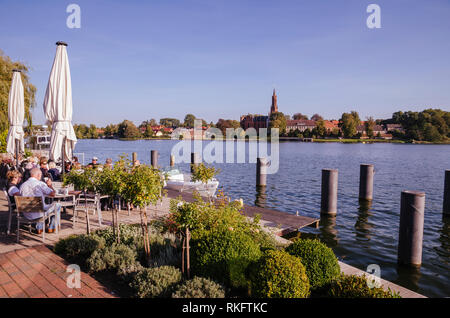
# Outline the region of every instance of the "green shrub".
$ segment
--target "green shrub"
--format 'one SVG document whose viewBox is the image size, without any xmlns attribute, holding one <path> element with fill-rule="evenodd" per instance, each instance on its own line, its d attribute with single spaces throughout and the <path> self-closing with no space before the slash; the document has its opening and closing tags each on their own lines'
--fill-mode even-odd
<svg viewBox="0 0 450 318">
<path fill-rule="evenodd" d="M 149 226 L 150 250 L 151 259 L 149 264 L 153 267 L 168 265 L 178 266 L 180 263 L 180 256 L 181 252 L 179 239 L 172 233 L 163 233 L 158 229 L 152 226 Z M 136 250 L 138 260 L 143 263 L 145 262 L 145 257 L 144 244 L 142 234 L 142 228 L 138 225 L 134 225 L 120 224 L 120 243 Z M 116 241 L 116 236 L 114 236 L 112 228 L 111 227 L 96 232 L 95 235 L 105 239 L 107 245 L 113 245 Z"/>
<path fill-rule="evenodd" d="M 206 236 L 191 241 L 192 270 L 197 276 L 208 277 L 233 287 L 246 287 L 247 283 L 245 275 L 245 270 L 250 263 L 257 260 L 261 255 L 260 247 L 253 237 L 242 232 L 229 230 L 217 231 L 211 232 Z"/>
<path fill-rule="evenodd" d="M 328 284 L 322 288 L 324 292 L 323 294 L 325 297 L 338 298 L 401 298 L 398 293 L 392 292 L 390 289 L 387 291 L 380 287 L 374 287 L 370 288 L 368 285 L 366 276 L 346 275 L 340 275 L 340 277 Z"/>
<path fill-rule="evenodd" d="M 123 274 L 124 275 L 136 271 L 141 268 L 136 259 L 137 257 L 136 251 L 129 247 L 122 244 L 115 244 L 94 251 L 87 261 L 87 265 L 90 272 L 96 272 L 108 270 L 115 271 L 119 274 Z"/>
<path fill-rule="evenodd" d="M 370 288 L 366 276 L 348 275 L 341 274 L 339 277 L 321 288 L 321 296 L 333 298 L 401 298 L 399 294 L 388 289 L 387 291 L 380 287 L 374 287 Z"/>
<path fill-rule="evenodd" d="M 153 267 L 158 267 L 166 265 L 172 266 L 181 267 L 181 242 L 174 234 L 170 233 L 165 233 L 163 234 L 156 230 L 150 227 L 150 254 L 151 256 L 149 265 Z"/>
<path fill-rule="evenodd" d="M 299 258 L 288 254 L 284 251 L 268 250 L 256 263 L 249 268 L 250 286 L 250 291 L 252 296 L 268 298 L 305 298 L 309 296 L 309 292 L 310 286 L 306 271 Z"/>
<path fill-rule="evenodd" d="M 199 277 L 195 277 L 192 279 L 187 281 L 183 284 L 178 287 L 176 291 L 172 294 L 172 298 L 225 298 L 225 293 L 224 288 L 219 284 L 211 280 L 205 278 Z"/>
<path fill-rule="evenodd" d="M 340 272 L 340 267 L 337 259 L 332 250 L 318 240 L 304 239 L 299 239 L 285 249 L 290 254 L 300 258 L 303 265 L 305 266 L 307 275 L 309 279 L 312 289 L 316 289 L 330 282 L 339 276 Z"/>
<path fill-rule="evenodd" d="M 182 275 L 179 269 L 172 266 L 160 266 L 162 267 L 146 268 L 136 274 L 130 285 L 134 290 L 137 296 L 141 298 L 169 297 L 173 291 L 175 287 L 181 280 Z"/>
<path fill-rule="evenodd" d="M 119 224 L 120 232 L 120 243 L 129 246 L 137 246 L 142 239 L 142 230 L 139 225 Z M 105 239 L 106 245 L 111 245 L 116 243 L 116 235 L 114 235 L 112 226 L 108 228 L 96 231 L 95 235 Z"/>
<path fill-rule="evenodd" d="M 86 260 L 90 257 L 92 253 L 98 249 L 102 249 L 105 245 L 105 240 L 101 238 L 94 236 L 81 234 L 83 235 L 72 235 L 66 238 L 60 240 L 55 244 L 54 248 L 54 252 L 62 257 L 68 261 L 68 262 L 77 264 L 82 267 L 86 267 Z"/>
</svg>

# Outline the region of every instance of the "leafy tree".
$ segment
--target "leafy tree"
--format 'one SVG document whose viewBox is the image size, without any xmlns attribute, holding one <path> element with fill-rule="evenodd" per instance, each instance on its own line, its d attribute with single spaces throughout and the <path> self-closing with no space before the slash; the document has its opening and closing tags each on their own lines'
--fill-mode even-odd
<svg viewBox="0 0 450 318">
<path fill-rule="evenodd" d="M 439 110 L 441 109 L 427 109 L 421 112 L 415 112 L 409 111 L 405 112 L 399 111 L 394 113 L 391 120 L 392 122 L 401 124 L 405 131 L 404 138 L 412 140 L 427 141 L 435 142 L 447 140 L 450 136 L 450 112 Z"/>
<path fill-rule="evenodd" d="M 145 128 L 146 128 L 145 130 L 144 137 L 146 138 L 150 138 L 154 135 L 152 127 L 150 124 L 147 124 Z"/>
<path fill-rule="evenodd" d="M 99 135 L 97 131 L 97 127 L 95 125 L 91 124 L 89 127 L 88 132 L 88 138 L 95 139 L 96 139 L 100 136 Z"/>
<path fill-rule="evenodd" d="M 0 50 L 0 132 L 9 129 L 8 114 L 8 99 L 12 81 L 13 70 L 16 69 L 21 71 L 21 77 L 24 90 L 24 95 L 25 119 L 30 128 L 32 125 L 32 110 L 36 105 L 35 97 L 36 91 L 36 87 L 30 83 L 29 74 L 30 67 L 21 62 L 17 61 L 13 61 Z"/>
<path fill-rule="evenodd" d="M 171 127 L 175 128 L 180 126 L 181 125 L 180 120 L 173 118 L 161 118 L 160 121 L 160 125 L 162 125 L 166 127 Z"/>
<path fill-rule="evenodd" d="M 285 134 L 286 130 L 286 119 L 283 113 L 281 112 L 273 112 L 275 113 L 271 113 L 269 120 L 269 128 L 278 128 L 280 132 L 280 135 Z"/>
<path fill-rule="evenodd" d="M 315 113 L 312 117 L 311 115 L 311 120 L 318 121 L 323 120 L 323 117 L 316 113 L 316 115 Z"/>
<path fill-rule="evenodd" d="M 184 126 L 188 128 L 193 128 L 194 126 L 194 122 L 196 118 L 193 114 L 187 114 L 184 119 Z"/>
<path fill-rule="evenodd" d="M 105 136 L 109 137 L 113 137 L 117 135 L 118 133 L 118 125 L 110 124 L 105 127 L 104 132 Z"/>
<path fill-rule="evenodd" d="M 124 120 L 123 122 L 119 124 L 118 129 L 118 136 L 121 138 L 138 138 L 142 135 L 141 134 L 139 130 L 134 124 L 134 123 L 128 120 Z"/>
<path fill-rule="evenodd" d="M 315 127 L 317 135 L 321 137 L 324 137 L 326 133 L 326 129 L 324 120 L 318 120 L 316 123 L 316 127 Z"/>
<path fill-rule="evenodd" d="M 366 133 L 368 137 L 372 138 L 374 133 L 374 127 L 376 123 L 373 117 L 368 117 L 366 121 L 365 126 Z"/>
<path fill-rule="evenodd" d="M 240 122 L 239 122 L 235 120 L 231 120 L 219 119 L 215 126 L 217 128 L 221 130 L 224 136 L 226 135 L 226 130 L 227 128 L 231 128 L 236 129 L 240 127 Z"/>
<path fill-rule="evenodd" d="M 357 133 L 357 128 L 359 124 L 360 126 L 360 121 L 358 113 L 354 111 L 350 112 L 352 113 L 343 113 L 341 118 L 341 122 L 340 126 L 345 137 L 350 138 L 356 135 Z"/>
<path fill-rule="evenodd" d="M 296 113 L 293 115 L 293 119 L 296 120 L 308 120 L 308 116 L 304 115 L 300 113 Z"/>
</svg>

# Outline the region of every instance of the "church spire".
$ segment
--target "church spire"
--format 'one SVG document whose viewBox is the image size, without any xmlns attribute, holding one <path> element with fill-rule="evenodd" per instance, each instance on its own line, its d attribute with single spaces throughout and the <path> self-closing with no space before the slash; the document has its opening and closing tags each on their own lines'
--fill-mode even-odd
<svg viewBox="0 0 450 318">
<path fill-rule="evenodd" d="M 273 89 L 272 103 L 270 111 L 270 114 L 277 112 L 278 112 L 277 97 L 275 89 Z"/>
</svg>

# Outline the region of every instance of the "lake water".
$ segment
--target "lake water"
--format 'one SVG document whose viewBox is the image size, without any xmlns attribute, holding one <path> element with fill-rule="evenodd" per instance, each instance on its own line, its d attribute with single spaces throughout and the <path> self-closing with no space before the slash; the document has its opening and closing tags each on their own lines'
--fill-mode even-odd
<svg viewBox="0 0 450 318">
<path fill-rule="evenodd" d="M 276 174 L 268 175 L 266 193 L 259 193 L 255 187 L 256 167 L 255 163 L 231 164 L 213 164 L 222 170 L 217 178 L 225 193 L 234 199 L 243 198 L 245 203 L 263 205 L 294 214 L 298 211 L 302 215 L 320 218 L 321 168 L 334 168 L 339 170 L 338 214 L 336 218 L 325 218 L 321 220 L 319 229 L 311 228 L 302 229 L 303 236 L 316 236 L 332 248 L 340 260 L 364 270 L 371 264 L 378 264 L 381 268 L 381 277 L 430 297 L 450 297 L 450 218 L 443 218 L 442 213 L 444 178 L 445 169 L 450 169 L 450 145 L 376 144 L 310 143 L 288 142 L 279 142 L 280 162 L 279 170 Z M 420 190 L 426 192 L 426 200 L 422 266 L 419 271 L 397 267 L 397 252 L 400 206 L 400 196 L 402 190 Z M 150 150 L 158 150 L 160 155 L 158 161 L 160 166 L 168 166 L 171 149 L 178 141 L 164 140 L 145 140 L 131 141 L 109 140 L 79 140 L 76 146 L 75 152 L 84 154 L 86 164 L 94 154 L 102 164 L 108 156 L 116 160 L 119 154 L 137 152 L 139 161 L 150 164 Z M 359 180 L 359 169 L 361 163 L 369 163 L 375 165 L 374 188 L 374 199 L 370 207 L 360 206 L 358 202 Z M 183 171 L 189 171 L 189 163 L 178 165 Z"/>
</svg>

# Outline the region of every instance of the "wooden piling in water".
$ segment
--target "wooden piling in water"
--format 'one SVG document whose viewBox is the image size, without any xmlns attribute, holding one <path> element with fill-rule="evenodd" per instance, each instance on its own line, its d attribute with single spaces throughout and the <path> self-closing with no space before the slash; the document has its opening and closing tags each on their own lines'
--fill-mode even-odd
<svg viewBox="0 0 450 318">
<path fill-rule="evenodd" d="M 450 170 L 446 170 L 445 172 L 444 189 L 443 211 L 444 216 L 450 216 Z"/>
<path fill-rule="evenodd" d="M 402 191 L 401 196 L 400 219 L 399 239 L 398 248 L 398 264 L 405 265 L 416 267 L 420 266 L 422 262 L 423 229 L 424 223 L 425 193 L 417 191 Z"/>
<path fill-rule="evenodd" d="M 157 168 L 158 164 L 158 151 L 156 150 L 151 150 L 151 164 L 153 168 Z"/>
<path fill-rule="evenodd" d="M 373 183 L 374 169 L 374 165 L 370 164 L 361 164 L 360 167 L 360 177 L 359 194 L 359 198 L 360 200 L 364 200 L 371 201 L 373 198 Z"/>
<path fill-rule="evenodd" d="M 137 160 L 137 154 L 138 153 L 134 152 L 132 154 L 132 162 L 133 166 L 134 164 Z"/>
<path fill-rule="evenodd" d="M 170 155 L 170 166 L 173 167 L 175 163 L 175 156 L 174 155 Z"/>
<path fill-rule="evenodd" d="M 267 180 L 267 170 L 268 162 L 267 158 L 263 157 L 261 158 L 257 158 L 256 175 L 256 185 L 259 186 L 266 186 Z"/>
<path fill-rule="evenodd" d="M 191 153 L 191 172 L 193 172 L 193 166 L 196 166 L 200 164 L 201 163 L 201 159 L 199 154 L 197 153 Z"/>
<path fill-rule="evenodd" d="M 321 214 L 329 215 L 333 216 L 337 214 L 337 204 L 338 182 L 338 169 L 322 169 L 322 174 L 321 197 Z"/>
</svg>

